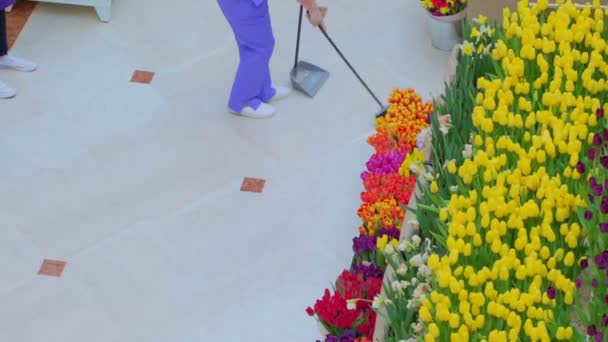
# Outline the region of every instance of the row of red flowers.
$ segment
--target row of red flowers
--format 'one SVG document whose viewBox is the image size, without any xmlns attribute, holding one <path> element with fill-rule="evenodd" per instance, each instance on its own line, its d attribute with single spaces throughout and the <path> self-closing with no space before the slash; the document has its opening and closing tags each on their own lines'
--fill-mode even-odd
<svg viewBox="0 0 608 342">
<path fill-rule="evenodd" d="M 387 244 L 396 244 L 399 239 L 399 233 L 405 217 L 405 210 L 401 205 L 408 204 L 416 185 L 415 176 L 401 176 L 398 171 L 408 153 L 413 150 L 418 134 L 428 126 L 429 117 L 434 108 L 430 102 L 423 102 L 419 94 L 412 89 L 393 91 L 389 99 L 390 106 L 385 116 L 376 120 L 376 133 L 368 139 L 368 143 L 375 149 L 375 153 L 366 164 L 367 168 L 361 176 L 365 190 L 361 194 L 362 203 L 357 215 L 362 219 L 358 237 L 353 238 L 353 249 L 355 257 L 349 270 L 345 270 L 338 278 L 333 293 L 327 288 L 322 298 L 316 301 L 315 305 L 306 309 L 307 314 L 316 318 L 325 332 L 324 342 L 364 342 L 372 340 L 375 326 L 376 314 L 373 310 L 372 301 L 380 293 L 385 266 L 381 253 Z"/>
</svg>

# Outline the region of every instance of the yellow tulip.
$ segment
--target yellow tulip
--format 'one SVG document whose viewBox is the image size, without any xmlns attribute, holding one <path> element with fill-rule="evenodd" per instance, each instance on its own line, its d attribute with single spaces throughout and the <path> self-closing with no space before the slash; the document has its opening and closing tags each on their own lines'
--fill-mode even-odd
<svg viewBox="0 0 608 342">
<path fill-rule="evenodd" d="M 432 323 L 428 325 L 428 330 L 429 334 L 427 334 L 434 337 L 438 337 L 440 336 L 440 332 L 439 328 L 436 323 Z"/>
<path fill-rule="evenodd" d="M 574 261 L 575 259 L 574 255 L 571 251 L 567 253 L 563 261 L 564 265 L 569 267 L 574 265 Z"/>
<path fill-rule="evenodd" d="M 430 186 L 430 189 L 432 193 L 436 193 L 440 190 L 439 189 L 438 185 L 436 181 L 433 181 Z"/>
</svg>

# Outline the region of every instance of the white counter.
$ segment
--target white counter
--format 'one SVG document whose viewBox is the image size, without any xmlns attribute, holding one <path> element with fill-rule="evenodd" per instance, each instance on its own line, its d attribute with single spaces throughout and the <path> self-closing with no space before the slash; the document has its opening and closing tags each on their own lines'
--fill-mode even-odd
<svg viewBox="0 0 608 342">
<path fill-rule="evenodd" d="M 109 22 L 111 17 L 112 0 L 35 0 L 33 1 L 45 2 L 66 4 L 73 5 L 77 5 L 94 7 L 101 21 L 105 22 Z"/>
</svg>

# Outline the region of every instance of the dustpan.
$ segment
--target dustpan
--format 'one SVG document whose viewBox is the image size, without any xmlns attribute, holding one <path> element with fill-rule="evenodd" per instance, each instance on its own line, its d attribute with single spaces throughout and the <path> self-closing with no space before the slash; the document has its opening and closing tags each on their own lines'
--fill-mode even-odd
<svg viewBox="0 0 608 342">
<path fill-rule="evenodd" d="M 294 66 L 290 73 L 291 82 L 294 89 L 300 91 L 310 97 L 314 97 L 330 76 L 329 72 L 313 64 L 299 60 L 299 51 L 301 30 L 303 15 L 303 8 L 301 5 L 300 8 L 296 46 L 295 61 Z"/>
</svg>

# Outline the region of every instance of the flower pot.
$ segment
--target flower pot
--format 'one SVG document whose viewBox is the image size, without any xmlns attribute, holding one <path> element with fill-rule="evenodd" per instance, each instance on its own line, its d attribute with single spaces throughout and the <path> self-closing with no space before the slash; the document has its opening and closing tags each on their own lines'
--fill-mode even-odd
<svg viewBox="0 0 608 342">
<path fill-rule="evenodd" d="M 430 13 L 429 12 L 430 20 L 430 29 L 432 44 L 435 48 L 444 51 L 452 51 L 455 45 L 459 44 L 462 39 L 462 22 L 466 16 L 466 9 L 465 9 L 456 14 L 448 16 L 436 16 Z"/>
</svg>

